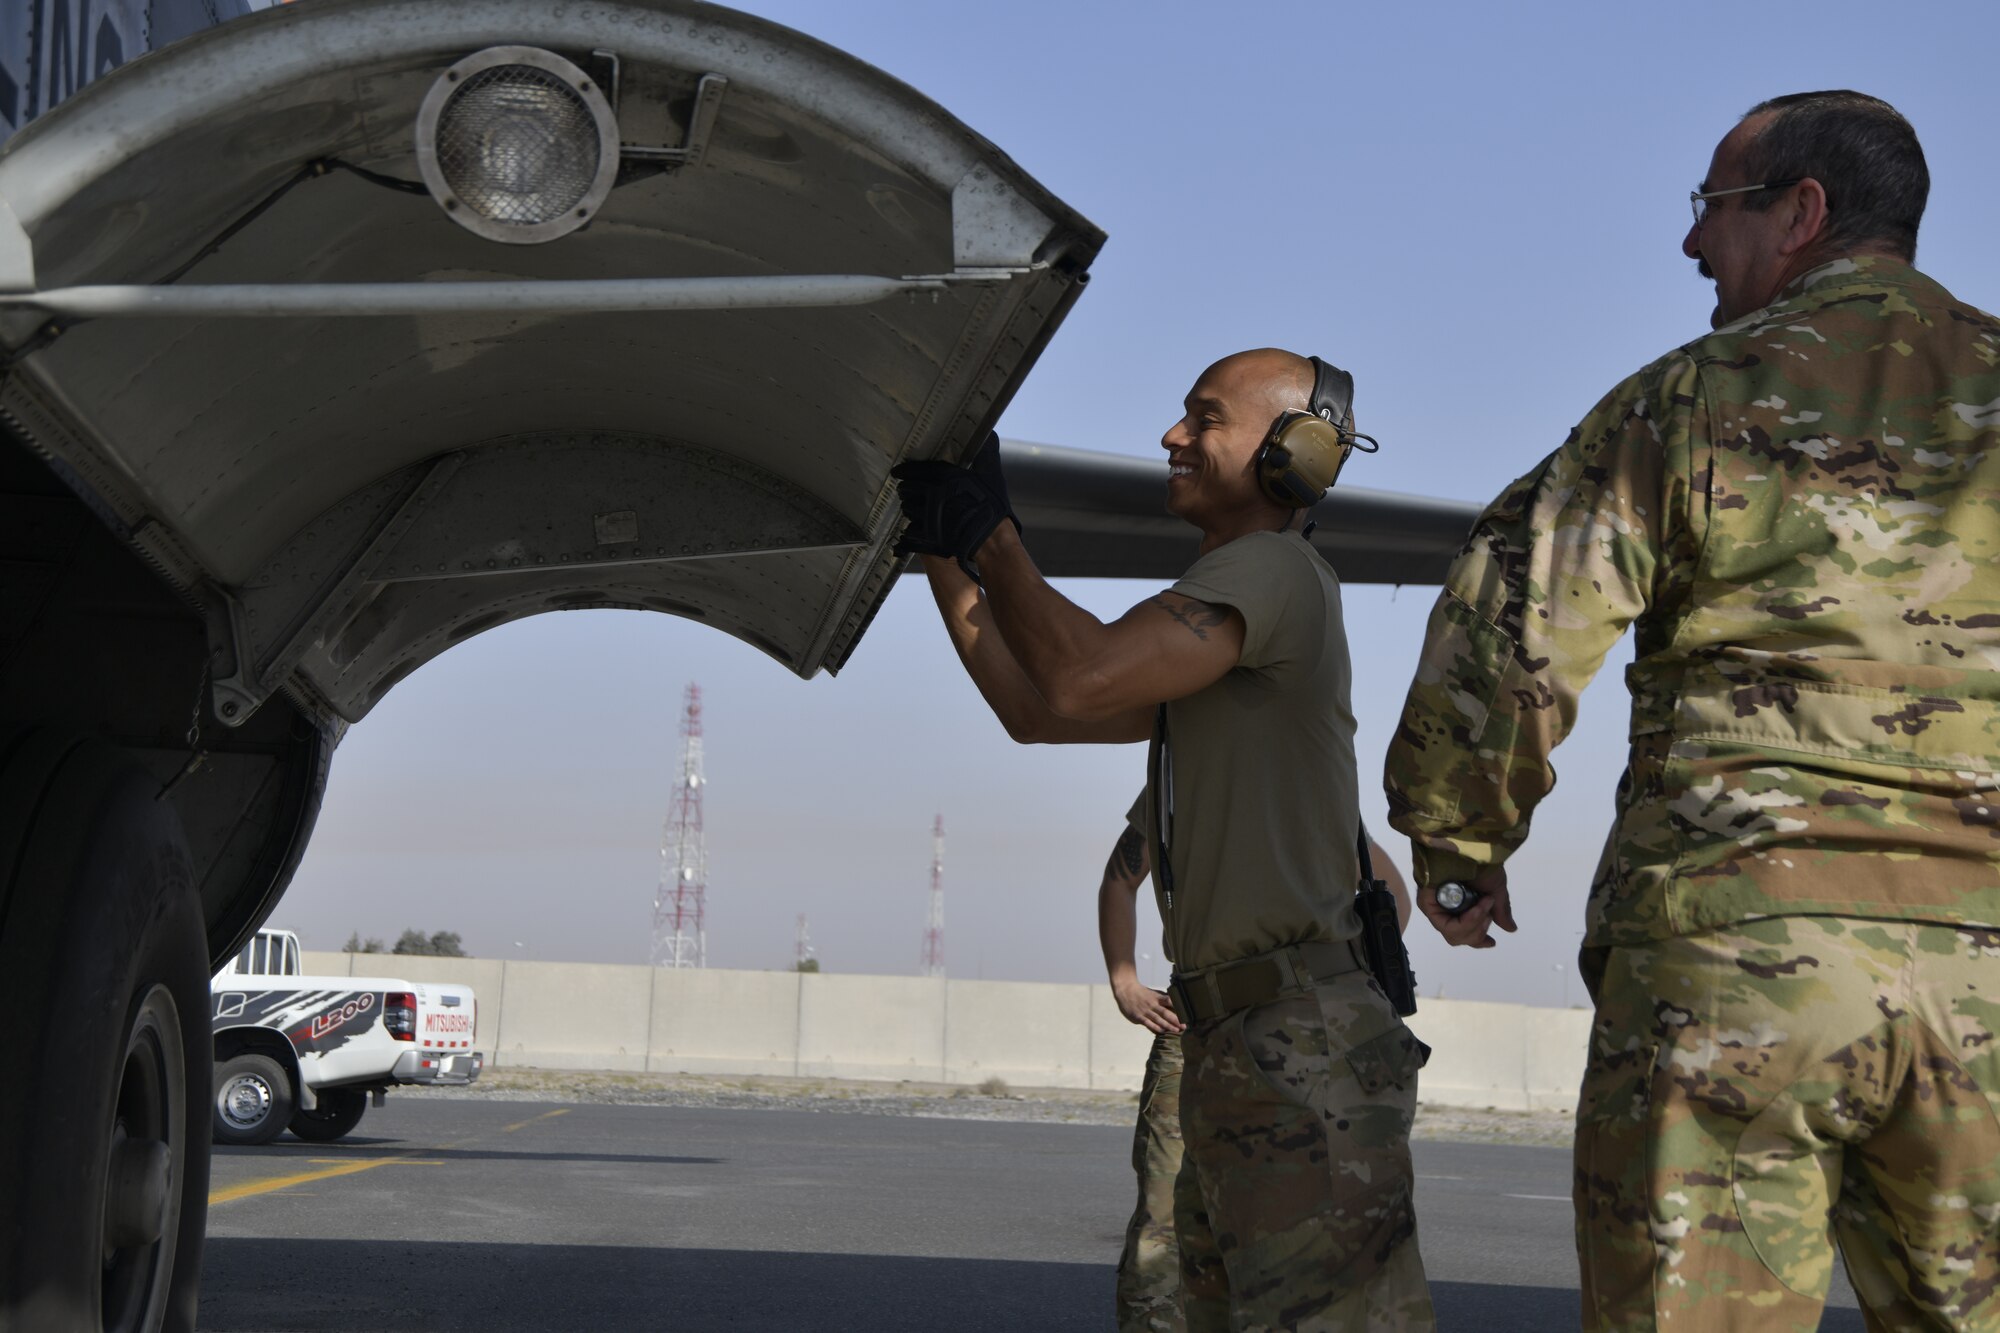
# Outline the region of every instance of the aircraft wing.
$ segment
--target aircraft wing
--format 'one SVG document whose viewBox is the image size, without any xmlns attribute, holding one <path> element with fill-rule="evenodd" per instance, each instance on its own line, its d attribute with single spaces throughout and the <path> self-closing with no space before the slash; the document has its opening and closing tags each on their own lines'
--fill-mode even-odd
<svg viewBox="0 0 2000 1333">
<path fill-rule="evenodd" d="M 1010 491 L 1030 552 L 1046 577 L 1137 577 L 1169 583 L 1194 560 L 1199 537 L 1194 527 L 1165 512 L 1166 457 L 1147 458 L 1003 440 L 1002 457 Z M 1440 584 L 1479 511 L 1479 505 L 1340 485 L 1309 516 L 1318 522 L 1311 540 L 1346 583 Z"/>
</svg>

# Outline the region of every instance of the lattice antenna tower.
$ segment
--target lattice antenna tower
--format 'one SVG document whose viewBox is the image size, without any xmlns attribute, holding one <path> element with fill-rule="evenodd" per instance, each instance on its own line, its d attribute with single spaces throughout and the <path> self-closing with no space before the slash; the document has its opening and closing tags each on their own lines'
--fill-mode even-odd
<svg viewBox="0 0 2000 1333">
<path fill-rule="evenodd" d="M 795 970 L 804 970 L 804 965 L 815 957 L 815 951 L 810 939 L 806 914 L 800 913 L 797 917 L 795 944 Z"/>
<path fill-rule="evenodd" d="M 923 975 L 941 977 L 945 975 L 944 921 L 942 871 L 944 848 L 944 828 L 941 813 L 935 817 L 933 832 L 933 855 L 931 863 L 928 912 L 921 957 L 921 971 Z"/>
<path fill-rule="evenodd" d="M 703 739 L 701 693 L 698 684 L 690 683 L 686 688 L 680 731 L 682 747 L 680 771 L 663 826 L 660 877 L 654 900 L 652 964 L 658 967 L 704 967 L 706 948 L 705 922 L 706 862 L 703 823 Z"/>
</svg>

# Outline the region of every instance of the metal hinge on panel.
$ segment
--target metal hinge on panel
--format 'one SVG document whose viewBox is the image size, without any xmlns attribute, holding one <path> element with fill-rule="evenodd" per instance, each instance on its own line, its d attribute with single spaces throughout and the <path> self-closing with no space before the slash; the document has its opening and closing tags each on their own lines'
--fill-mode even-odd
<svg viewBox="0 0 2000 1333">
<path fill-rule="evenodd" d="M 964 274 L 980 270 L 1019 271 L 1034 266 L 1040 248 L 1054 230 L 1054 223 L 1033 203 L 996 172 L 983 163 L 973 167 L 955 185 L 952 197 L 952 218 L 954 271 Z"/>
<path fill-rule="evenodd" d="M 628 160 L 678 166 L 695 166 L 700 164 L 705 154 L 729 80 L 718 74 L 710 73 L 702 76 L 698 84 L 683 144 L 678 147 L 620 144 L 620 157 Z"/>
</svg>

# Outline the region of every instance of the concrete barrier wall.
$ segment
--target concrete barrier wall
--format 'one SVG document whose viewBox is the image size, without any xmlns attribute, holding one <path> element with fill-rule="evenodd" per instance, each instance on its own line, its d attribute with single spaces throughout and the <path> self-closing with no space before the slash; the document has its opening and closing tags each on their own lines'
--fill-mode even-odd
<svg viewBox="0 0 2000 1333">
<path fill-rule="evenodd" d="M 656 968 L 644 967 L 509 961 L 505 962 L 503 1018 L 493 1055 L 497 1062 L 546 1068 L 639 1071 L 647 1069 Z"/>
<path fill-rule="evenodd" d="M 801 974 L 798 1073 L 806 1076 L 944 1082 L 944 981 L 936 978 L 811 974 Z"/>
<path fill-rule="evenodd" d="M 996 1077 L 1014 1085 L 1078 1088 L 1091 1088 L 1092 1036 L 1088 987 L 1039 983 L 967 980 L 946 982 L 943 1033 L 945 1082 L 975 1084 Z"/>
<path fill-rule="evenodd" d="M 695 969 L 659 969 L 656 976 L 647 1069 L 660 1072 L 726 1073 L 792 1075 L 798 1072 L 802 980 L 801 974 Z"/>
<path fill-rule="evenodd" d="M 1421 1081 L 1421 1100 L 1441 1105 L 1485 1107 L 1507 1110 L 1573 1109 L 1582 1072 L 1590 1023 L 1589 1011 L 1533 1008 L 1505 1003 L 1436 1000 L 1420 1003 L 1418 1013 L 1409 1020 L 1411 1029 L 1433 1049 Z"/>
<path fill-rule="evenodd" d="M 1017 1087 L 1137 1089 L 1152 1036 L 1123 1020 L 1106 986 L 632 966 L 308 952 L 305 970 L 318 975 L 370 975 L 469 984 L 477 996 L 476 1042 L 491 1064 L 570 1069 L 786 1075 L 976 1084 L 995 1077 Z M 1424 1000 L 1410 1027 L 1434 1050 L 1420 1087 L 1425 1103 L 1515 1110 L 1574 1108 L 1589 1028 L 1589 1012 L 1467 1001 Z"/>
</svg>

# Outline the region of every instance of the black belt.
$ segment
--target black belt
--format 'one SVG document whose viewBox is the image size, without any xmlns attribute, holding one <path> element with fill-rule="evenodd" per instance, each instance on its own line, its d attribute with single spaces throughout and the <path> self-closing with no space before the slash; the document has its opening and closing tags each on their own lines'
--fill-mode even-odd
<svg viewBox="0 0 2000 1333">
<path fill-rule="evenodd" d="M 1287 994 L 1301 992 L 1363 966 L 1357 950 L 1350 942 L 1313 942 L 1297 944 L 1188 973 L 1175 973 L 1168 989 L 1179 1018 L 1191 1025 L 1269 1002 Z"/>
</svg>

